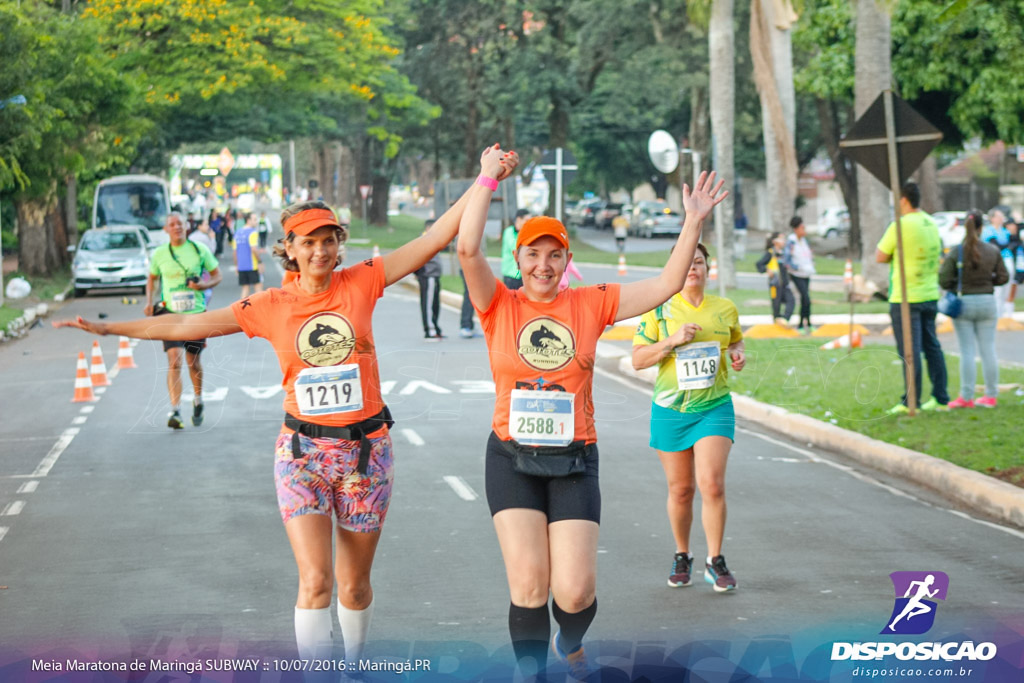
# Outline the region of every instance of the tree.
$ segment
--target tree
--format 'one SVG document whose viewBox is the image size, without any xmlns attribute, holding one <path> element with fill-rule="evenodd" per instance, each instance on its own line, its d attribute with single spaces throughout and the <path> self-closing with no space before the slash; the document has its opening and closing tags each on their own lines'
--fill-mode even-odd
<svg viewBox="0 0 1024 683">
<path fill-rule="evenodd" d="M 0 118 L 6 141 L 0 149 L 4 171 L 0 168 L 0 187 L 15 187 L 14 198 L 19 226 L 19 264 L 21 271 L 36 275 L 46 275 L 67 264 L 68 216 L 58 203 L 68 178 L 98 173 L 131 157 L 134 143 L 145 129 L 145 124 L 130 116 L 137 99 L 134 87 L 95 46 L 95 27 L 86 21 L 61 15 L 43 4 L 26 3 L 22 8 L 0 7 L 4 51 L 12 44 L 20 55 L 10 63 L 20 66 L 17 70 L 4 70 L 5 87 L 26 96 L 26 105 Z"/>
<path fill-rule="evenodd" d="M 718 174 L 718 178 L 725 181 L 724 188 L 731 190 L 735 187 L 734 156 L 735 90 L 733 0 L 712 0 L 709 27 L 710 74 L 714 85 L 710 90 L 711 127 L 715 143 L 715 158 L 714 167 Z M 719 276 L 727 287 L 736 287 L 733 243 L 734 197 L 732 193 L 717 207 L 715 229 L 721 231 L 722 250 L 719 254 Z"/>
<path fill-rule="evenodd" d="M 883 90 L 890 88 L 892 80 L 891 61 L 891 20 L 886 8 L 877 0 L 858 0 L 856 13 L 855 92 L 855 113 L 857 117 L 862 115 Z M 887 291 L 889 265 L 877 263 L 875 259 L 875 248 L 890 220 L 891 191 L 865 170 L 857 167 L 857 186 L 862 248 L 861 271 L 865 279 L 874 283 L 880 291 Z"/>
</svg>

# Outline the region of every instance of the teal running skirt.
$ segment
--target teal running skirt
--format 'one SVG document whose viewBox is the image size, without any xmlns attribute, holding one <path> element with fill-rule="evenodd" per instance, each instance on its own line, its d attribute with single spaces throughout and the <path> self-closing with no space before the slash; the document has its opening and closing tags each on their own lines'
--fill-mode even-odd
<svg viewBox="0 0 1024 683">
<path fill-rule="evenodd" d="M 703 412 L 681 412 L 652 403 L 650 430 L 650 446 L 655 449 L 668 452 L 684 451 L 693 447 L 700 439 L 710 436 L 724 436 L 735 442 L 735 415 L 732 401 L 729 395 L 721 403 Z"/>
</svg>

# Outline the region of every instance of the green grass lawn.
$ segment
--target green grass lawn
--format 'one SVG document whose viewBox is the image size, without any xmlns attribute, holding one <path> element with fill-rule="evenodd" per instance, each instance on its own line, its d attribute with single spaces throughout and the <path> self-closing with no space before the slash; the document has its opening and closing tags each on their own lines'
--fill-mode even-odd
<svg viewBox="0 0 1024 683">
<path fill-rule="evenodd" d="M 1024 463 L 1020 445 L 1024 436 L 1024 396 L 1013 389 L 1000 393 L 998 407 L 993 410 L 979 408 L 948 412 L 920 413 L 914 417 L 888 417 L 885 412 L 900 400 L 903 390 L 902 367 L 893 346 L 871 345 L 848 354 L 846 350 L 818 351 L 821 340 L 747 340 L 748 364 L 742 373 L 731 373 L 730 382 L 735 392 L 881 440 L 935 456 L 963 467 L 985 473 L 1024 487 Z M 957 396 L 959 384 L 959 358 L 947 356 L 949 394 Z M 1024 385 L 1024 370 L 1002 368 L 999 383 Z M 927 399 L 931 389 L 925 371 L 923 396 Z M 980 365 L 976 381 L 981 384 Z"/>
<path fill-rule="evenodd" d="M 770 315 L 772 311 L 767 285 L 763 290 L 739 289 L 728 290 L 727 295 L 736 305 L 741 315 Z M 845 292 L 829 292 L 813 291 L 811 299 L 812 303 L 812 323 L 816 315 L 833 314 L 849 314 L 850 304 L 845 298 Z M 871 301 L 871 302 L 855 304 L 855 314 L 889 313 L 889 303 L 881 301 Z M 799 313 L 799 295 L 794 291 L 794 313 Z M 717 293 L 715 286 L 709 285 L 708 292 Z"/>
</svg>

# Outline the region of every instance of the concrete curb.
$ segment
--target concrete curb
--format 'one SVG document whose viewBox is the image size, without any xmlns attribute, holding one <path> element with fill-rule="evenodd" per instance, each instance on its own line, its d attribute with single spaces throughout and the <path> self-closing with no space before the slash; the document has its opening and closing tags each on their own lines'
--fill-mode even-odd
<svg viewBox="0 0 1024 683">
<path fill-rule="evenodd" d="M 735 393 L 733 399 L 736 415 L 792 439 L 836 452 L 869 466 L 927 487 L 949 499 L 977 512 L 1018 527 L 1024 527 L 1024 489 L 928 455 L 881 441 Z M 639 371 L 633 370 L 630 355 L 622 355 L 618 368 L 621 374 L 653 384 L 656 371 L 654 367 Z"/>
</svg>

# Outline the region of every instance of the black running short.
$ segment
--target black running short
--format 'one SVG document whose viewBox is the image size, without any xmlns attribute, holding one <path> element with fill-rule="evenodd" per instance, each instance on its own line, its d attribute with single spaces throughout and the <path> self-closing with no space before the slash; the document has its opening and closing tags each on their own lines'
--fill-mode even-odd
<svg viewBox="0 0 1024 683">
<path fill-rule="evenodd" d="M 163 341 L 163 348 L 165 352 L 172 348 L 183 347 L 187 353 L 196 355 L 200 354 L 206 345 L 206 339 L 201 340 L 185 341 Z"/>
<path fill-rule="evenodd" d="M 599 467 L 597 451 L 595 446 L 592 456 L 586 457 L 586 469 L 585 473 L 563 477 L 540 477 L 523 474 L 513 470 L 513 458 L 504 448 L 496 434 L 492 432 L 487 443 L 485 463 L 485 484 L 487 499 L 492 516 L 505 509 L 516 508 L 534 509 L 545 513 L 549 523 L 572 519 L 579 519 L 600 523 L 601 500 L 598 477 Z"/>
<path fill-rule="evenodd" d="M 260 273 L 256 270 L 249 271 L 238 271 L 238 282 L 239 286 L 258 284 L 260 281 Z"/>
</svg>

